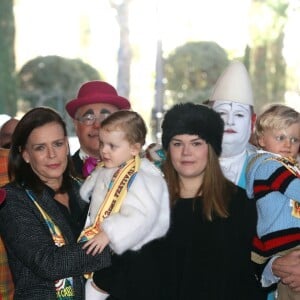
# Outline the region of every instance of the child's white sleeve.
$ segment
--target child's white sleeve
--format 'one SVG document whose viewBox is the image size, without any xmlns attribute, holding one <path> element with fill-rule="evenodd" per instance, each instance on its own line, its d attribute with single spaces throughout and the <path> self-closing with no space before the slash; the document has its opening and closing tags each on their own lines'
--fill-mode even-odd
<svg viewBox="0 0 300 300">
<path fill-rule="evenodd" d="M 162 223 L 159 219 L 161 215 L 162 203 L 162 195 L 168 203 L 168 194 L 166 194 L 166 185 L 164 179 L 160 176 L 152 176 L 148 177 L 138 173 L 123 202 L 119 213 L 111 215 L 103 221 L 102 228 L 108 236 L 110 240 L 110 246 L 118 255 L 129 249 L 136 250 L 140 248 L 146 243 L 165 234 L 169 225 L 169 205 L 165 203 L 163 207 L 167 207 L 166 217 Z M 157 226 L 162 229 L 158 231 Z"/>
</svg>

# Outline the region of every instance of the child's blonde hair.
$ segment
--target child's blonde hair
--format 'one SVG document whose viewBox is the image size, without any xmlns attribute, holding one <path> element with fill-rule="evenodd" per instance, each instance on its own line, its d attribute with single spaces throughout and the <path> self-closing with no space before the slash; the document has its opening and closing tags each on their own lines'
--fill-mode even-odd
<svg viewBox="0 0 300 300">
<path fill-rule="evenodd" d="M 121 110 L 113 113 L 103 120 L 101 124 L 101 129 L 109 131 L 119 130 L 125 132 L 126 138 L 130 144 L 140 143 L 142 147 L 145 143 L 145 141 L 147 132 L 147 128 L 143 119 L 139 114 L 133 111 L 125 110 Z"/>
<path fill-rule="evenodd" d="M 297 111 L 290 107 L 282 104 L 273 104 L 264 110 L 257 118 L 255 125 L 254 131 L 257 142 L 263 135 L 266 130 L 276 130 L 285 129 L 292 125 L 296 123 L 300 123 L 300 115 Z"/>
</svg>

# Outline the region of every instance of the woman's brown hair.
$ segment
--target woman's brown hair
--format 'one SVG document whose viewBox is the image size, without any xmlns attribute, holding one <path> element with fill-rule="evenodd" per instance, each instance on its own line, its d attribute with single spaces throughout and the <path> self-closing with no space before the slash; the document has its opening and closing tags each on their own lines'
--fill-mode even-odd
<svg viewBox="0 0 300 300">
<path fill-rule="evenodd" d="M 15 129 L 13 134 L 11 147 L 9 155 L 8 168 L 8 173 L 10 180 L 15 182 L 16 184 L 24 186 L 39 194 L 43 191 L 44 186 L 44 182 L 38 177 L 29 164 L 24 161 L 22 154 L 31 133 L 34 129 L 38 128 L 50 123 L 56 123 L 60 125 L 63 130 L 65 138 L 67 135 L 66 124 L 57 111 L 48 107 L 38 107 L 30 110 L 20 120 Z M 70 178 L 75 175 L 72 160 L 69 152 L 66 158 L 67 162 L 67 167 L 63 174 L 63 184 L 61 188 L 62 190 L 66 188 L 70 185 Z"/>
<path fill-rule="evenodd" d="M 225 178 L 222 171 L 219 163 L 219 159 L 212 146 L 208 143 L 208 159 L 205 171 L 202 186 L 199 182 L 199 187 L 197 193 L 194 195 L 197 201 L 201 201 L 203 209 L 203 219 L 210 221 L 217 217 L 225 218 L 229 216 L 229 205 L 231 197 L 237 187 L 234 184 Z M 171 206 L 175 204 L 176 200 L 180 198 L 180 185 L 178 173 L 174 168 L 170 157 L 170 153 L 168 149 L 166 159 L 162 167 L 169 190 Z"/>
</svg>

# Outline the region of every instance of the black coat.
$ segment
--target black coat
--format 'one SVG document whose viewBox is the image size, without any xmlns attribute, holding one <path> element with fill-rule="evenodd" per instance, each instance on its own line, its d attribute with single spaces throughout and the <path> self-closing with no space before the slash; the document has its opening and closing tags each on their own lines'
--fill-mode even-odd
<svg viewBox="0 0 300 300">
<path fill-rule="evenodd" d="M 51 235 L 43 217 L 35 205 L 30 199 L 23 188 L 10 184 L 5 187 L 6 193 L 6 198 L 0 209 L 0 231 L 7 249 L 9 264 L 12 272 L 15 285 L 15 300 L 52 300 L 56 299 L 55 288 L 54 284 L 55 280 L 72 276 L 74 281 L 75 300 L 84 300 L 84 286 L 83 273 L 90 272 L 110 265 L 110 255 L 107 247 L 102 254 L 96 256 L 88 255 L 84 251 L 81 244 L 77 244 L 75 235 L 70 225 L 47 189 L 45 189 L 40 199 L 36 199 L 38 203 L 60 229 L 67 245 L 60 247 L 55 246 Z M 80 197 L 78 191 L 78 186 L 73 185 L 73 194 L 77 199 L 79 205 L 83 210 L 86 205 Z"/>
<path fill-rule="evenodd" d="M 161 267 L 160 263 L 162 260 L 162 239 L 158 239 L 147 244 L 138 251 L 127 251 L 121 255 L 113 255 L 111 267 L 103 269 L 94 273 L 93 280 L 97 285 L 110 294 L 109 300 L 168 300 L 160 293 L 162 292 L 161 287 L 163 280 L 161 276 Z"/>
<path fill-rule="evenodd" d="M 216 218 L 213 222 L 205 221 L 202 216 L 201 198 L 195 199 L 178 199 L 173 211 L 171 228 L 166 241 L 166 260 L 168 264 L 165 274 L 167 280 L 166 284 L 169 288 L 166 298 L 174 300 L 198 299 L 213 300 L 253 300 L 266 299 L 266 295 L 255 278 L 253 265 L 250 258 L 252 239 L 255 233 L 257 217 L 255 203 L 247 198 L 244 190 L 238 188 L 237 192 L 232 198 L 229 211 L 230 215 L 228 218 Z"/>
<path fill-rule="evenodd" d="M 78 150 L 72 155 L 72 159 L 73 163 L 76 173 L 79 176 L 77 177 L 83 178 L 82 170 L 83 166 L 83 161 L 80 157 L 79 154 L 80 150 Z"/>
<path fill-rule="evenodd" d="M 218 218 L 211 222 L 204 221 L 201 215 L 201 199 L 178 199 L 177 203 L 172 210 L 171 227 L 166 237 L 152 242 L 144 246 L 141 250 L 136 252 L 128 251 L 120 256 L 113 256 L 111 267 L 94 273 L 94 280 L 97 285 L 110 293 L 109 299 L 114 300 L 229 300 L 258 300 L 267 299 L 267 295 L 260 287 L 254 275 L 253 265 L 250 258 L 251 242 L 256 226 L 256 214 L 255 203 L 247 198 L 244 190 L 238 188 L 237 193 L 233 197 L 230 207 L 230 217 L 223 219 Z"/>
</svg>

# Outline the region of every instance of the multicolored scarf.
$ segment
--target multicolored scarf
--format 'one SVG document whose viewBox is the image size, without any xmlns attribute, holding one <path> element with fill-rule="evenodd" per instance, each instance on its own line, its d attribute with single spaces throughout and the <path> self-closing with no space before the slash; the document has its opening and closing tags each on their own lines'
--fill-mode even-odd
<svg viewBox="0 0 300 300">
<path fill-rule="evenodd" d="M 59 228 L 55 224 L 47 213 L 42 208 L 37 202 L 34 195 L 33 194 L 30 190 L 26 190 L 26 193 L 36 206 L 40 212 L 44 219 L 52 236 L 52 238 L 54 242 L 57 247 L 60 247 L 66 244 L 63 236 Z M 61 279 L 55 281 L 56 297 L 56 299 L 61 300 L 73 300 L 74 298 L 73 280 L 72 276 L 67 278 Z"/>
<path fill-rule="evenodd" d="M 132 182 L 139 169 L 140 165 L 140 158 L 138 154 L 135 158 L 128 161 L 119 167 L 112 177 L 108 190 L 105 197 L 99 209 L 95 219 L 94 223 L 83 230 L 78 239 L 78 242 L 84 242 L 89 240 L 93 238 L 99 231 L 101 222 L 111 214 L 119 211 L 123 201 Z M 100 166 L 103 164 L 101 162 Z"/>
</svg>

